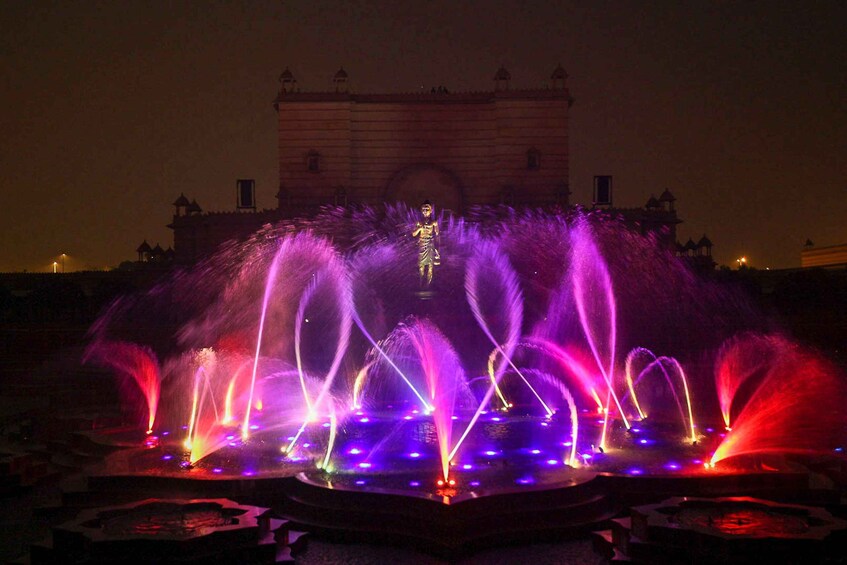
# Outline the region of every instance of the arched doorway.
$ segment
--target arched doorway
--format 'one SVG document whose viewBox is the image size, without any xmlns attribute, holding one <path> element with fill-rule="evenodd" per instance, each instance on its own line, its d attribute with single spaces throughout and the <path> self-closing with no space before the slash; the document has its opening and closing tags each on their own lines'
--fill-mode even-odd
<svg viewBox="0 0 847 565">
<path fill-rule="evenodd" d="M 460 179 L 452 172 L 445 168 L 429 164 L 416 164 L 404 168 L 393 175 L 386 188 L 384 198 L 386 202 L 402 202 L 413 207 L 417 207 L 425 200 L 430 200 L 436 208 L 436 213 L 446 210 L 450 210 L 455 214 L 461 214 L 463 206 L 463 190 Z"/>
</svg>

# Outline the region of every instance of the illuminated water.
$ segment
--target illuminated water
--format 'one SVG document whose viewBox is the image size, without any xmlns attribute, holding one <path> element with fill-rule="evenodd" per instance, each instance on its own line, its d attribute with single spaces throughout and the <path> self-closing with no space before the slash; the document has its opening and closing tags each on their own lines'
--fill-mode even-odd
<svg viewBox="0 0 847 565">
<path fill-rule="evenodd" d="M 181 272 L 145 294 L 116 302 L 93 329 L 88 359 L 109 366 L 133 384 L 126 402 L 146 408 L 143 420 L 163 469 L 191 466 L 211 474 L 252 476 L 308 466 L 324 469 L 330 479 L 364 487 L 383 480 L 414 490 L 441 486 L 530 485 L 565 479 L 582 468 L 638 475 L 704 472 L 703 467 L 749 454 L 831 453 L 844 442 L 843 381 L 831 365 L 785 338 L 764 334 L 765 321 L 732 291 L 703 282 L 656 242 L 634 234 L 612 220 L 589 214 L 518 214 L 502 209 L 500 218 L 441 222 L 441 260 L 432 287 L 421 290 L 417 274 L 415 242 L 410 236 L 416 212 L 397 207 L 382 215 L 369 209 L 348 213 L 333 209 L 293 231 L 287 226 L 268 227 L 244 244 L 232 244 L 192 270 Z"/>
</svg>

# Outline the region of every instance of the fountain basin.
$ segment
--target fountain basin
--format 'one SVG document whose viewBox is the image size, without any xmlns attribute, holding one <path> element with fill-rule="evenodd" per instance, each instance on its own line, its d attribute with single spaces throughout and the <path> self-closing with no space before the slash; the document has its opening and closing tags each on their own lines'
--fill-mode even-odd
<svg viewBox="0 0 847 565">
<path fill-rule="evenodd" d="M 52 548 L 33 546 L 32 562 L 67 561 L 86 563 L 148 562 L 165 563 L 225 562 L 275 563 L 280 549 L 287 544 L 288 523 L 277 518 L 266 508 L 239 504 L 227 499 L 158 499 L 152 498 L 123 505 L 88 509 L 81 512 L 76 519 L 54 528 Z"/>
<path fill-rule="evenodd" d="M 749 497 L 735 496 L 715 498 L 674 497 L 659 503 L 631 508 L 631 518 L 614 520 L 611 531 L 597 533 L 594 546 L 610 557 L 618 553 L 636 562 L 653 563 L 697 562 L 702 563 L 745 563 L 756 562 L 811 563 L 829 562 L 832 558 L 840 558 L 841 549 L 847 541 L 847 521 L 833 516 L 824 508 L 785 503 Z"/>
</svg>

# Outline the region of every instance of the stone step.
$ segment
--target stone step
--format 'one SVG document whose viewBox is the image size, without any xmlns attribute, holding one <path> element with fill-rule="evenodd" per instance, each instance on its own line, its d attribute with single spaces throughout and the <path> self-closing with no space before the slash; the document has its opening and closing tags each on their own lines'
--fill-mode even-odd
<svg viewBox="0 0 847 565">
<path fill-rule="evenodd" d="M 615 547 L 611 530 L 601 530 L 599 531 L 594 531 L 591 535 L 592 545 L 594 552 L 600 555 L 606 559 L 612 559 L 615 554 Z"/>
</svg>

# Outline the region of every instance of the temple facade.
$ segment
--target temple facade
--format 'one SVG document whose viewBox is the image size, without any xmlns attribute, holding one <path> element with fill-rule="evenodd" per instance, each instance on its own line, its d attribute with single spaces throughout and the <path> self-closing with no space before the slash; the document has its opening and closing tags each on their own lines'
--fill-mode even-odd
<svg viewBox="0 0 847 565">
<path fill-rule="evenodd" d="M 291 71 L 282 74 L 280 91 L 274 104 L 278 115 L 279 147 L 279 210 L 296 213 L 312 210 L 324 204 L 352 204 L 380 205 L 385 202 L 403 202 L 416 205 L 428 198 L 439 209 L 461 214 L 468 206 L 497 204 L 568 205 L 568 112 L 572 102 L 566 83 L 567 75 L 559 65 L 544 88 L 512 89 L 508 71 L 501 67 L 494 76 L 494 91 L 453 93 L 441 87 L 425 92 L 394 94 L 354 94 L 349 91 L 347 73 L 342 69 L 335 75 L 333 92 L 301 92 Z"/>
<path fill-rule="evenodd" d="M 570 206 L 568 113 L 573 103 L 567 84 L 568 75 L 560 64 L 536 89 L 513 88 L 510 73 L 501 66 L 493 76 L 493 90 L 477 92 L 450 92 L 444 86 L 414 93 L 362 94 L 351 92 L 348 73 L 341 68 L 334 76 L 329 91 L 302 92 L 294 73 L 287 69 L 281 74 L 279 90 L 273 104 L 278 116 L 279 183 L 276 208 L 257 211 L 254 206 L 230 212 L 204 212 L 198 203 L 182 195 L 173 203 L 175 210 L 170 227 L 174 232 L 175 262 L 193 263 L 229 240 L 245 238 L 267 223 L 316 214 L 322 206 L 377 206 L 398 201 L 415 207 L 425 200 L 432 201 L 437 214 L 465 215 L 476 206 L 552 207 Z M 643 233 L 656 233 L 669 248 L 675 244 L 677 218 L 672 196 L 668 191 L 658 199 L 652 197 L 644 208 L 607 210 Z"/>
</svg>

